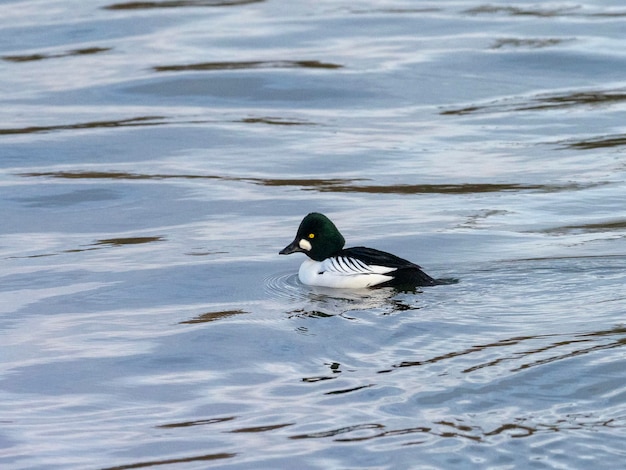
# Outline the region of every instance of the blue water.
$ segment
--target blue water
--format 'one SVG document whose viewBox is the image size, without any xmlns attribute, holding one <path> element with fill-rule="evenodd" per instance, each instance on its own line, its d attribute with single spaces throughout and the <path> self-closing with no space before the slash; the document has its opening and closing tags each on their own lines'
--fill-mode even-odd
<svg viewBox="0 0 626 470">
<path fill-rule="evenodd" d="M 626 293 L 626 124 L 626 10 L 620 1 L 559 2 L 391 1 L 168 1 L 140 2 L 27 0 L 0 4 L 0 258 L 0 466 L 13 469 L 235 468 L 250 469 L 620 468 L 626 454 Z M 303 255 L 277 256 L 292 239 L 302 217 L 312 210 L 331 216 L 350 244 L 372 246 L 417 262 L 433 277 L 458 279 L 458 283 L 406 292 L 314 289 L 300 284 L 296 274 Z"/>
</svg>

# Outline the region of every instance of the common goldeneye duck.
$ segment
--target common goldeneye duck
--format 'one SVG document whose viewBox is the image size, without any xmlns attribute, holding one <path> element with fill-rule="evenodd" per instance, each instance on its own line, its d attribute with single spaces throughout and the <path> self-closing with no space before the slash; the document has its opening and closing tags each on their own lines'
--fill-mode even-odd
<svg viewBox="0 0 626 470">
<path fill-rule="evenodd" d="M 309 258 L 302 263 L 298 274 L 300 281 L 307 285 L 338 288 L 355 288 L 396 286 L 401 287 L 430 286 L 440 283 L 423 272 L 418 265 L 389 253 L 366 247 L 356 247 L 344 249 L 345 240 L 332 221 L 320 213 L 310 213 L 302 221 L 293 242 L 278 253 L 286 255 L 297 252 L 304 252 Z"/>
</svg>

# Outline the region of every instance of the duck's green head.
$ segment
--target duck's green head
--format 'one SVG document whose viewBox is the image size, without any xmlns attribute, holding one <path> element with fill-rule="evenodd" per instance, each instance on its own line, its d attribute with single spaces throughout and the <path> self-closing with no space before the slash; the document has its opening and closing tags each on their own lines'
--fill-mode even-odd
<svg viewBox="0 0 626 470">
<path fill-rule="evenodd" d="M 302 221 L 299 227 L 294 241 L 289 245 L 279 252 L 279 254 L 290 254 L 296 252 L 303 252 L 312 259 L 316 261 L 321 261 L 338 253 L 344 246 L 345 242 L 344 238 L 331 220 L 321 213 L 309 213 Z"/>
</svg>

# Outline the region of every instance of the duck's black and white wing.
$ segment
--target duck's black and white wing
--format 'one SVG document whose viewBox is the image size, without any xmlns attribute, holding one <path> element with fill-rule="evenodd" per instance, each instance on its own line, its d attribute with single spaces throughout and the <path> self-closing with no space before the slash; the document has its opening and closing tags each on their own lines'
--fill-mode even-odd
<svg viewBox="0 0 626 470">
<path fill-rule="evenodd" d="M 438 284 L 438 281 L 434 279 L 422 271 L 421 267 L 407 260 L 386 252 L 366 247 L 355 247 L 342 250 L 337 258 L 346 258 L 352 261 L 353 264 L 361 265 L 372 270 L 375 274 L 386 274 L 387 280 L 371 285 L 388 286 L 425 286 Z"/>
<path fill-rule="evenodd" d="M 323 261 L 318 263 L 316 267 L 315 280 L 311 279 L 313 284 L 323 286 L 345 288 L 359 288 L 376 286 L 392 280 L 393 276 L 390 274 L 397 269 L 393 267 L 374 265 L 369 265 L 364 261 L 346 254 L 341 254 L 328 258 Z"/>
<path fill-rule="evenodd" d="M 346 254 L 347 255 L 339 255 L 326 259 L 323 264 L 326 271 L 339 275 L 354 276 L 362 275 L 385 274 L 395 271 L 395 267 L 376 265 L 371 265 L 360 259 Z"/>
</svg>

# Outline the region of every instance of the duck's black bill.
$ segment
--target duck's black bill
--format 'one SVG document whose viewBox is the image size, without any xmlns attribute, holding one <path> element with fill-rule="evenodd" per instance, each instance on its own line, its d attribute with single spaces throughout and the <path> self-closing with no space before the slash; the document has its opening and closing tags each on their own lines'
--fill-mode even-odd
<svg viewBox="0 0 626 470">
<path fill-rule="evenodd" d="M 299 246 L 299 241 L 300 240 L 296 239 L 294 241 L 279 252 L 279 254 L 284 255 L 286 255 L 297 252 L 301 252 L 305 251 Z"/>
</svg>

